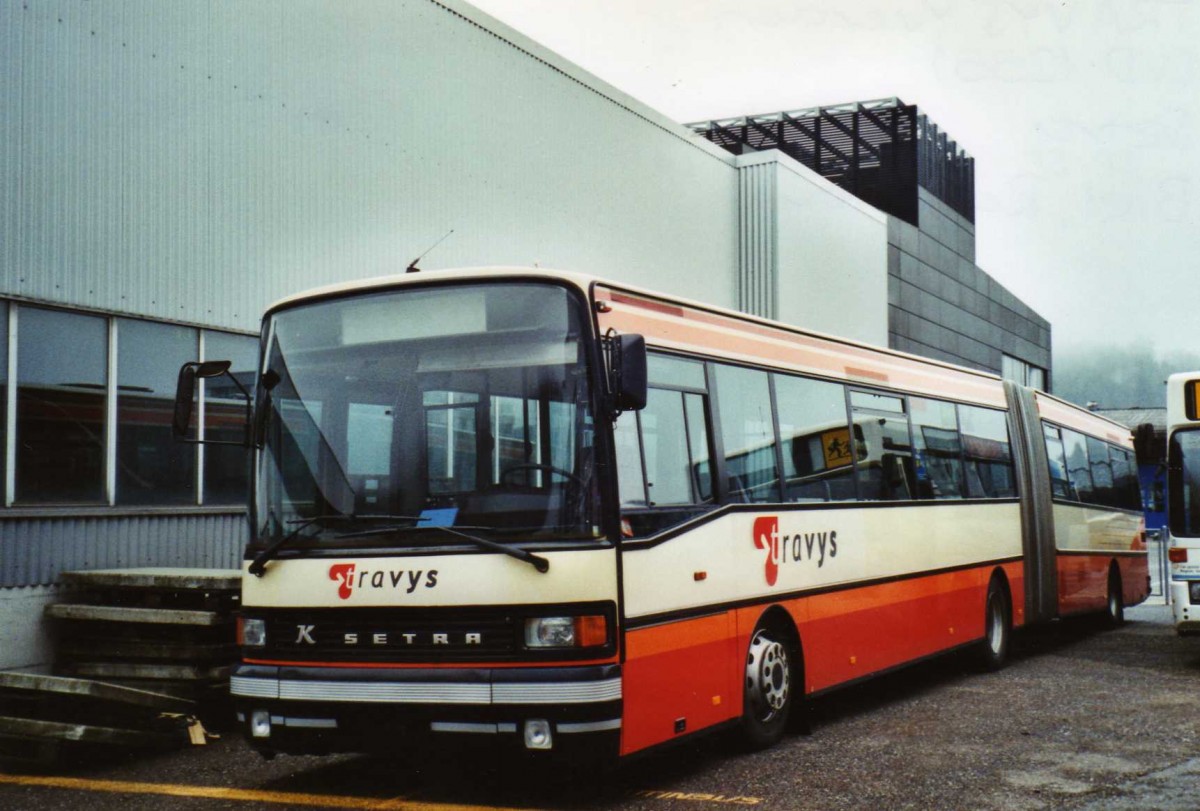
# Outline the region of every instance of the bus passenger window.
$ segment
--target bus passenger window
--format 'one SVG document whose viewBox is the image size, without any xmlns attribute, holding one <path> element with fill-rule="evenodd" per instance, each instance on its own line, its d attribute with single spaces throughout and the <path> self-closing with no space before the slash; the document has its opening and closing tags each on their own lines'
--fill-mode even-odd
<svg viewBox="0 0 1200 811">
<path fill-rule="evenodd" d="M 1003 411 L 973 406 L 959 405 L 959 419 L 966 465 L 968 496 L 972 498 L 1011 498 L 1017 496 L 1007 424 L 1007 415 Z"/>
<path fill-rule="evenodd" d="M 1082 434 L 1063 428 L 1062 434 L 1067 466 L 1067 472 L 1073 494 L 1074 500 L 1091 504 L 1094 500 L 1094 490 L 1087 452 L 1086 441 Z"/>
<path fill-rule="evenodd" d="M 852 500 L 856 497 L 854 478 L 852 445 L 847 417 L 844 387 L 840 384 L 785 375 L 775 374 L 774 379 L 784 466 L 784 500 L 791 502 L 820 502 Z"/>
<path fill-rule="evenodd" d="M 780 500 L 780 480 L 775 445 L 775 431 L 767 372 L 719 364 L 716 368 L 717 393 L 729 491 L 728 498 L 734 502 L 771 502 Z"/>
<path fill-rule="evenodd" d="M 962 499 L 965 492 L 965 480 L 962 458 L 962 445 L 959 435 L 955 405 L 946 402 L 913 397 L 910 402 L 918 497 L 925 499 Z"/>
<path fill-rule="evenodd" d="M 1114 490 L 1114 478 L 1107 443 L 1089 436 L 1086 440 L 1094 490 L 1094 496 L 1096 503 L 1106 506 L 1116 506 Z"/>
<path fill-rule="evenodd" d="M 1068 478 L 1064 446 L 1057 427 L 1043 422 L 1043 433 L 1047 453 L 1052 497 L 1074 500 L 1075 498 Z"/>
<path fill-rule="evenodd" d="M 910 440 L 908 419 L 904 411 L 904 401 L 901 397 L 851 391 L 852 432 L 857 465 L 859 498 L 863 500 L 909 500 L 916 498 L 915 477 Z"/>
</svg>

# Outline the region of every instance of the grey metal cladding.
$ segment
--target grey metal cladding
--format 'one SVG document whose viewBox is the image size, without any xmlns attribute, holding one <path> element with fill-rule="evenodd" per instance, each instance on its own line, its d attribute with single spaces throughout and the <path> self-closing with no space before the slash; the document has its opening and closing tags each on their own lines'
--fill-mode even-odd
<svg viewBox="0 0 1200 811">
<path fill-rule="evenodd" d="M 107 516 L 99 514 L 83 517 L 19 517 L 0 514 L 0 588 L 54 584 L 62 571 L 88 569 L 145 567 L 236 568 L 247 537 L 247 524 L 244 511 L 221 513 Z"/>
</svg>

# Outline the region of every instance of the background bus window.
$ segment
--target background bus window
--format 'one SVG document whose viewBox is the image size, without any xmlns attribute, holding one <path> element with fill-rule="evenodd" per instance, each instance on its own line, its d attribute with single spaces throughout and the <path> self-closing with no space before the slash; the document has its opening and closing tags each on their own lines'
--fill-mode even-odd
<svg viewBox="0 0 1200 811">
<path fill-rule="evenodd" d="M 175 390 L 180 366 L 196 357 L 198 349 L 198 332 L 192 328 L 121 318 L 116 320 L 118 355 L 116 504 L 121 505 L 179 505 L 196 503 L 196 446 L 176 441 L 171 432 Z M 243 398 L 240 419 L 245 424 L 245 402 Z"/>
<path fill-rule="evenodd" d="M 623 512 L 628 508 L 640 508 L 648 506 L 642 463 L 641 443 L 638 422 L 638 412 L 627 412 L 616 420 L 613 433 L 617 462 L 619 500 Z"/>
<path fill-rule="evenodd" d="M 861 500 L 908 500 L 917 497 L 908 419 L 905 413 L 903 398 L 860 391 L 850 391 L 852 430 L 857 466 L 858 495 Z"/>
<path fill-rule="evenodd" d="M 925 499 L 961 499 L 965 493 L 965 479 L 962 458 L 962 446 L 958 429 L 956 407 L 948 402 L 912 397 L 909 401 L 913 438 L 918 497 Z"/>
<path fill-rule="evenodd" d="M 1064 446 L 1057 427 L 1049 424 L 1043 423 L 1043 433 L 1047 453 L 1052 497 L 1076 500 L 1068 478 Z"/>
<path fill-rule="evenodd" d="M 1017 495 L 1016 490 L 1006 412 L 974 406 L 958 405 L 959 419 L 964 451 L 968 495 L 972 498 L 1011 498 Z"/>
<path fill-rule="evenodd" d="M 780 480 L 775 445 L 775 433 L 767 372 L 718 364 L 715 368 L 721 427 L 730 500 L 736 502 L 771 502 L 780 500 Z"/>
<path fill-rule="evenodd" d="M 476 489 L 477 439 L 476 415 L 478 407 L 478 394 L 444 391 L 428 391 L 424 393 L 428 491 L 432 495 L 468 492 Z"/>
<path fill-rule="evenodd" d="M 105 499 L 105 468 L 108 367 L 108 323 L 101 317 L 23 306 L 19 306 L 17 380 L 16 417 L 16 501 L 21 504 L 100 503 Z"/>
<path fill-rule="evenodd" d="M 1093 485 L 1093 498 L 1095 503 L 1108 506 L 1116 506 L 1114 495 L 1114 479 L 1109 454 L 1109 449 L 1107 443 L 1089 436 L 1086 439 L 1089 462 Z"/>
<path fill-rule="evenodd" d="M 851 500 L 856 498 L 852 447 L 843 385 L 834 383 L 784 375 L 773 375 L 783 455 L 785 500 L 791 502 L 817 502 Z"/>
<path fill-rule="evenodd" d="M 1093 502 L 1093 486 L 1086 445 L 1084 436 L 1076 432 L 1063 428 L 1061 432 L 1066 458 L 1067 472 L 1071 487 L 1074 500 L 1086 503 Z"/>
<path fill-rule="evenodd" d="M 1179 537 L 1200 537 L 1200 431 L 1192 429 L 1177 431 L 1171 436 L 1168 452 L 1168 463 L 1171 469 L 1179 471 L 1179 475 L 1169 477 L 1168 510 L 1169 529 L 1172 535 Z"/>
</svg>

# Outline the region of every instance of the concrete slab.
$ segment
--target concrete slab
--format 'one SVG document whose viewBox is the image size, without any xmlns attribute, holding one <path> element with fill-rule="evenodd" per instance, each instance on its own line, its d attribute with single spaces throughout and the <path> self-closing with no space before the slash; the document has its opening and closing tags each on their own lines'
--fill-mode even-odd
<svg viewBox="0 0 1200 811">
<path fill-rule="evenodd" d="M 73 586 L 173 589 L 240 590 L 241 572 L 236 569 L 147 568 L 63 572 L 60 578 L 62 583 Z"/>
<path fill-rule="evenodd" d="M 188 700 L 147 691 L 114 685 L 92 680 L 14 671 L 0 671 L 0 691 L 7 690 L 27 691 L 45 696 L 59 695 L 90 698 L 97 701 L 139 706 L 164 712 L 187 713 L 194 709 L 194 702 Z"/>
<path fill-rule="evenodd" d="M 117 745 L 137 747 L 182 746 L 188 739 L 185 729 L 176 734 L 121 729 L 117 728 L 7 717 L 0 715 L 0 735 L 7 737 Z"/>
<path fill-rule="evenodd" d="M 209 611 L 144 608 L 113 606 L 99 606 L 59 603 L 46 606 L 46 616 L 59 619 L 105 622 L 160 624 L 209 627 L 232 623 L 232 615 Z"/>
</svg>

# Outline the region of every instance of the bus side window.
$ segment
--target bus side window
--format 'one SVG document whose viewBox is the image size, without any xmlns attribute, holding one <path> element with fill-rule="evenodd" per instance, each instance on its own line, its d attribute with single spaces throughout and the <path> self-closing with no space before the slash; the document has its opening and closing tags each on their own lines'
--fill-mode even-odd
<svg viewBox="0 0 1200 811">
<path fill-rule="evenodd" d="M 952 403 L 915 397 L 909 399 L 912 423 L 914 452 L 917 460 L 916 471 L 919 497 L 925 499 L 962 499 L 965 493 L 965 480 L 962 456 L 962 444 L 959 433 L 956 408 Z"/>
<path fill-rule="evenodd" d="M 1047 423 L 1043 423 L 1043 433 L 1047 454 L 1052 497 L 1076 500 L 1068 478 L 1065 455 L 1064 446 L 1057 427 Z"/>
<path fill-rule="evenodd" d="M 1091 503 L 1095 501 L 1093 484 L 1087 451 L 1086 441 L 1083 435 L 1065 428 L 1061 431 L 1066 458 L 1067 472 L 1075 500 L 1085 503 Z"/>
<path fill-rule="evenodd" d="M 1096 503 L 1105 506 L 1118 506 L 1115 496 L 1113 471 L 1110 459 L 1108 446 L 1105 442 L 1089 436 L 1086 440 Z"/>
<path fill-rule="evenodd" d="M 762 371 L 716 363 L 716 385 L 730 501 L 753 503 L 780 501 L 780 479 L 775 446 L 776 440 L 768 374 Z"/>
<path fill-rule="evenodd" d="M 840 384 L 774 373 L 779 430 L 782 445 L 784 469 L 784 500 L 790 502 L 820 502 L 854 500 L 856 496 L 853 463 L 853 446 L 847 417 L 844 387 Z"/>
<path fill-rule="evenodd" d="M 694 517 L 699 512 L 710 509 L 714 500 L 713 473 L 709 450 L 711 433 L 705 392 L 707 387 L 704 366 L 697 361 L 651 353 L 648 358 L 649 388 L 646 407 L 638 412 L 624 414 L 617 421 L 614 433 L 616 446 L 623 533 L 626 537 L 644 537 Z"/>
<path fill-rule="evenodd" d="M 853 433 L 857 465 L 859 498 L 866 501 L 887 500 L 907 500 L 916 498 L 916 480 L 905 401 L 902 397 L 851 390 L 850 396 Z"/>
<path fill-rule="evenodd" d="M 970 498 L 1010 498 L 1017 496 L 1006 412 L 975 406 L 958 405 L 959 419 L 966 465 L 968 493 Z"/>
</svg>

